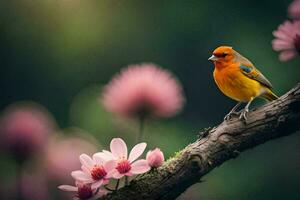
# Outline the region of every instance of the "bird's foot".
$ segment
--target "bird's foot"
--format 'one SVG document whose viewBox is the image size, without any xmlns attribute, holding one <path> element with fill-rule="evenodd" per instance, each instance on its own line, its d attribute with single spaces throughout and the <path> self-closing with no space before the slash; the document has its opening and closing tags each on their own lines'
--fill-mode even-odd
<svg viewBox="0 0 300 200">
<path fill-rule="evenodd" d="M 245 123 L 247 121 L 247 117 L 249 110 L 250 109 L 247 108 L 243 109 L 239 117 L 239 119 L 244 121 Z"/>
<path fill-rule="evenodd" d="M 229 120 L 234 116 L 239 116 L 240 112 L 231 112 L 227 114 L 224 118 L 225 121 Z"/>
</svg>

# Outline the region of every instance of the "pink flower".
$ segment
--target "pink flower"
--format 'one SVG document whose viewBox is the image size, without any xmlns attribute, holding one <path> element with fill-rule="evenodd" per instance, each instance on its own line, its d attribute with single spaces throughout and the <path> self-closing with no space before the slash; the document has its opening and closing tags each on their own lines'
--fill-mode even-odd
<svg viewBox="0 0 300 200">
<path fill-rule="evenodd" d="M 288 10 L 289 16 L 295 19 L 300 19 L 300 0 L 294 0 L 290 5 L 288 8 Z"/>
<path fill-rule="evenodd" d="M 73 171 L 71 174 L 74 179 L 80 181 L 84 183 L 92 183 L 92 187 L 97 188 L 104 184 L 106 184 L 110 181 L 107 179 L 111 178 L 112 172 L 116 167 L 117 165 L 116 161 L 112 160 L 107 161 L 100 156 L 97 153 L 93 155 L 93 158 L 90 158 L 88 155 L 84 154 L 80 155 L 80 161 L 82 165 L 81 170 Z"/>
<path fill-rule="evenodd" d="M 297 56 L 300 52 L 300 21 L 295 21 L 293 22 L 289 21 L 285 21 L 283 24 L 278 27 L 278 30 L 274 31 L 273 34 L 276 37 L 272 42 L 273 49 L 276 51 L 281 51 L 279 58 L 282 61 L 286 61 L 291 59 Z"/>
<path fill-rule="evenodd" d="M 43 151 L 49 135 L 54 131 L 54 123 L 52 119 L 46 110 L 40 106 L 35 104 L 16 104 L 7 108 L 4 112 L 1 117 L 0 126 L 1 142 L 4 143 L 0 146 L 4 146 L 6 150 L 14 154 L 17 160 L 21 160 L 27 159 L 34 154 L 38 153 Z"/>
<path fill-rule="evenodd" d="M 120 138 L 115 138 L 111 141 L 110 146 L 110 148 L 111 152 L 107 151 L 104 150 L 102 154 L 101 155 L 103 159 L 112 159 L 116 160 L 117 164 L 117 165 L 113 173 L 113 178 L 118 179 L 122 178 L 124 176 L 131 176 L 135 174 L 141 174 L 146 172 L 150 170 L 150 166 L 149 166 L 147 161 L 143 159 L 137 160 L 136 162 L 136 159 L 142 155 L 146 147 L 146 143 L 140 143 L 134 146 L 130 152 L 129 157 L 127 155 L 127 146 L 125 142 Z"/>
<path fill-rule="evenodd" d="M 56 136 L 51 139 L 46 148 L 45 165 L 47 170 L 47 174 L 51 180 L 62 182 L 69 182 L 73 180 L 69 175 L 71 171 L 81 168 L 81 164 L 78 158 L 83 152 L 90 153 L 97 151 L 96 145 L 87 139 L 78 136 L 64 137 L 60 136 Z M 73 129 L 70 133 L 74 133 Z"/>
<path fill-rule="evenodd" d="M 182 89 L 180 84 L 169 71 L 160 68 L 153 64 L 143 64 L 139 65 L 132 65 L 122 70 L 120 74 L 116 75 L 108 84 L 104 89 L 103 100 L 104 105 L 107 110 L 118 115 L 128 117 L 144 117 L 148 116 L 159 117 L 169 117 L 177 113 L 182 107 L 184 102 L 184 98 L 182 94 Z"/>
<path fill-rule="evenodd" d="M 149 151 L 146 156 L 146 159 L 148 163 L 151 167 L 157 168 L 157 167 L 161 166 L 164 161 L 164 157 L 163 153 L 159 148 L 155 148 L 153 151 Z"/>
<path fill-rule="evenodd" d="M 108 193 L 106 190 L 100 189 L 97 192 L 98 188 L 94 187 L 92 186 L 94 185 L 86 184 L 82 183 L 77 181 L 75 184 L 77 186 L 66 185 L 62 185 L 58 187 L 60 189 L 64 191 L 71 192 L 75 193 L 73 199 L 74 200 L 95 200 L 101 197 L 106 195 Z"/>
</svg>

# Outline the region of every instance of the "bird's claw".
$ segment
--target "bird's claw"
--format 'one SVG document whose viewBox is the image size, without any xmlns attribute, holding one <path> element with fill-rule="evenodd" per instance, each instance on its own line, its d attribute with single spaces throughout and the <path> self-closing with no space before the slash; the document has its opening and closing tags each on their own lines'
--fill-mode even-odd
<svg viewBox="0 0 300 200">
<path fill-rule="evenodd" d="M 224 118 L 225 121 L 229 120 L 234 116 L 238 116 L 240 112 L 231 112 L 227 114 Z"/>
<path fill-rule="evenodd" d="M 246 123 L 247 119 L 247 115 L 249 111 L 249 109 L 245 108 L 241 113 L 239 117 L 239 119 L 245 121 Z"/>
</svg>

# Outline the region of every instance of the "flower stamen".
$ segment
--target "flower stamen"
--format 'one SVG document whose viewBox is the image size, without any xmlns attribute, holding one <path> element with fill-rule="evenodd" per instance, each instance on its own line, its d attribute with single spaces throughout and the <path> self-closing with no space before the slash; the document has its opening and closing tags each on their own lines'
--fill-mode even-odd
<svg viewBox="0 0 300 200">
<path fill-rule="evenodd" d="M 79 199 L 88 199 L 92 197 L 93 196 L 93 192 L 90 185 L 89 185 L 83 184 L 85 185 L 80 185 L 78 188 L 78 193 L 77 195 Z"/>
<path fill-rule="evenodd" d="M 91 171 L 91 175 L 93 179 L 97 181 L 98 180 L 100 180 L 104 178 L 107 174 L 107 173 L 102 165 L 95 165 L 93 169 Z"/>
<path fill-rule="evenodd" d="M 116 168 L 120 174 L 124 174 L 130 171 L 131 170 L 131 166 L 129 161 L 125 159 L 124 159 L 119 162 L 118 163 Z"/>
</svg>

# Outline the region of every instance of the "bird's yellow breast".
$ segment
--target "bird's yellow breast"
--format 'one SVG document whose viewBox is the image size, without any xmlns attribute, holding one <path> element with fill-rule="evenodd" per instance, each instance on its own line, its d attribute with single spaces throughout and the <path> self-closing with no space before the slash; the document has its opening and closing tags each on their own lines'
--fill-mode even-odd
<svg viewBox="0 0 300 200">
<path fill-rule="evenodd" d="M 263 92 L 264 88 L 259 82 L 248 77 L 243 74 L 239 68 L 239 67 L 233 65 L 225 68 L 218 68 L 216 67 L 214 71 L 214 79 L 217 85 L 222 92 L 227 96 L 237 101 L 247 102 L 254 98 L 258 96 Z"/>
</svg>

